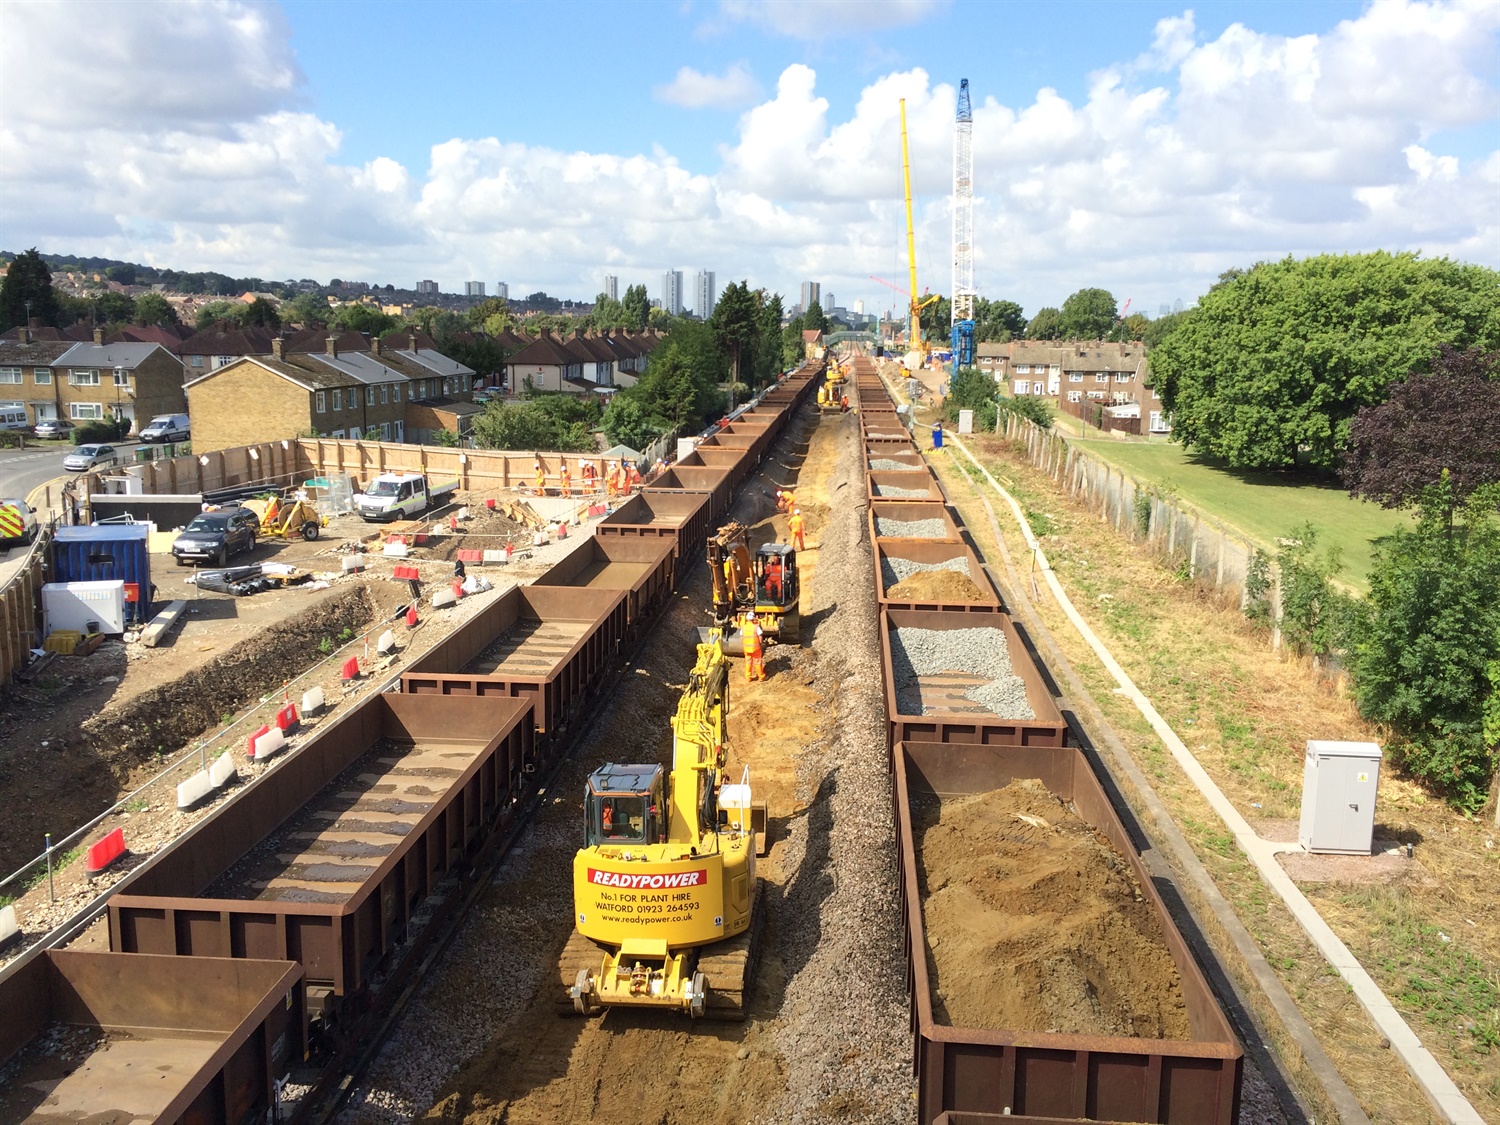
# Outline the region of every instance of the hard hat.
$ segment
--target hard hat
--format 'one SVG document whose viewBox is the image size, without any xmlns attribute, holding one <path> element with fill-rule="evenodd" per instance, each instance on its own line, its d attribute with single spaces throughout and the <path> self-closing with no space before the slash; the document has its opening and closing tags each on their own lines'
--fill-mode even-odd
<svg viewBox="0 0 1500 1125">
<path fill-rule="evenodd" d="M 752 611 L 746 613 L 746 621 L 756 621 L 756 614 Z"/>
<path fill-rule="evenodd" d="M 800 515 L 800 508 L 798 509 L 794 509 L 794 514 Z"/>
</svg>

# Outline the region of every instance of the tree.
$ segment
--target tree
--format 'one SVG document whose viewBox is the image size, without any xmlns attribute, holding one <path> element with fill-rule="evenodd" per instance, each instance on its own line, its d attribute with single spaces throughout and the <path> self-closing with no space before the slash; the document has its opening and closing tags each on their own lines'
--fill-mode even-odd
<svg viewBox="0 0 1500 1125">
<path fill-rule="evenodd" d="M 476 445 L 482 448 L 517 450 L 542 450 L 568 452 L 589 452 L 595 448 L 591 433 L 600 411 L 598 405 L 575 395 L 550 393 L 538 395 L 519 403 L 490 402 L 482 414 L 475 417 L 472 432 Z"/>
<path fill-rule="evenodd" d="M 137 323 L 143 325 L 174 325 L 180 322 L 176 309 L 159 293 L 151 292 L 143 294 L 134 302 L 134 318 Z"/>
<path fill-rule="evenodd" d="M 742 371 L 753 372 L 755 350 L 758 340 L 758 310 L 756 298 L 749 289 L 747 282 L 731 283 L 725 287 L 715 307 L 710 322 L 715 340 L 722 354 L 728 358 L 733 383 L 747 382 L 741 376 Z"/>
<path fill-rule="evenodd" d="M 1478 488 L 1461 507 L 1455 499 L 1453 482 L 1446 475 L 1422 493 L 1415 529 L 1398 529 L 1378 551 L 1371 575 L 1368 612 L 1356 629 L 1350 664 L 1357 706 L 1364 717 L 1389 727 L 1396 737 L 1391 750 L 1398 763 L 1467 812 L 1484 804 L 1495 769 L 1495 755 L 1485 744 L 1484 714 L 1495 687 L 1489 667 L 1500 658 L 1500 533 L 1495 514 L 1500 488 Z"/>
<path fill-rule="evenodd" d="M 120 263 L 106 268 L 105 275 L 109 280 L 125 286 L 135 285 L 137 281 L 137 269 L 135 265 L 130 263 Z"/>
<path fill-rule="evenodd" d="M 304 328 L 327 325 L 330 311 L 326 300 L 312 293 L 301 293 L 282 305 L 281 314 L 283 323 L 300 325 Z"/>
<path fill-rule="evenodd" d="M 802 315 L 805 330 L 816 330 L 820 332 L 826 332 L 829 324 L 818 300 L 814 298 Z"/>
<path fill-rule="evenodd" d="M 650 306 L 645 284 L 628 286 L 621 304 L 626 327 L 638 331 L 643 331 L 648 325 Z"/>
<path fill-rule="evenodd" d="M 198 330 L 204 330 L 221 321 L 226 321 L 237 327 L 240 323 L 241 310 L 245 307 L 234 301 L 218 300 L 209 302 L 199 308 L 195 317 L 195 325 Z"/>
<path fill-rule="evenodd" d="M 920 327 L 924 337 L 930 343 L 939 345 L 948 340 L 951 330 L 952 311 L 950 298 L 941 296 L 920 311 Z"/>
<path fill-rule="evenodd" d="M 1409 373 L 1429 370 L 1443 344 L 1492 350 L 1500 345 L 1500 272 L 1443 259 L 1424 260 L 1413 254 L 1376 253 L 1266 262 L 1210 291 L 1153 352 L 1152 368 L 1164 407 L 1172 413 L 1174 439 L 1239 468 L 1275 469 L 1305 464 L 1324 472 L 1336 471 L 1348 439 L 1350 422 L 1359 408 L 1385 401 L 1392 383 Z"/>
<path fill-rule="evenodd" d="M 992 301 L 977 297 L 974 302 L 975 336 L 977 342 L 1005 342 L 1022 337 L 1025 333 L 1027 324 L 1022 307 L 1017 303 L 1006 300 Z"/>
<path fill-rule="evenodd" d="M 1151 321 L 1142 313 L 1133 313 L 1117 321 L 1113 328 L 1107 335 L 1107 339 L 1114 342 L 1127 342 L 1143 340 Z"/>
<path fill-rule="evenodd" d="M 13 260 L 0 287 L 0 331 L 26 324 L 28 313 L 42 325 L 60 327 L 60 310 L 56 292 L 53 287 L 50 270 L 36 248 L 32 248 Z"/>
<path fill-rule="evenodd" d="M 1500 483 L 1500 352 L 1482 352 L 1474 347 L 1462 353 L 1444 345 L 1430 373 L 1416 373 L 1391 388 L 1389 398 L 1381 405 L 1362 407 L 1351 422 L 1342 475 L 1350 494 L 1392 508 L 1411 507 L 1447 472 L 1454 504 L 1460 504 L 1483 485 Z"/>
<path fill-rule="evenodd" d="M 759 350 L 757 364 L 757 384 L 771 384 L 779 375 L 783 366 L 782 328 L 783 306 L 780 294 L 773 294 L 761 303 L 759 314 Z"/>
<path fill-rule="evenodd" d="M 106 324 L 128 324 L 135 313 L 136 303 L 127 294 L 111 291 L 100 294 L 94 302 L 94 310 L 97 321 Z"/>
<path fill-rule="evenodd" d="M 397 318 L 372 307 L 356 303 L 350 303 L 337 306 L 330 311 L 327 318 L 327 327 L 336 330 L 351 330 L 378 336 L 398 326 L 399 322 Z"/>
<path fill-rule="evenodd" d="M 1148 350 L 1156 348 L 1191 315 L 1191 312 L 1176 312 L 1163 315 L 1149 321 L 1141 337 Z"/>
<path fill-rule="evenodd" d="M 279 312 L 272 302 L 262 297 L 256 297 L 245 307 L 240 317 L 242 325 L 266 328 L 274 330 L 279 329 L 281 321 Z"/>
<path fill-rule="evenodd" d="M 1063 333 L 1060 309 L 1053 307 L 1043 307 L 1028 323 L 1025 334 L 1027 339 L 1038 340 L 1056 340 L 1062 338 Z"/>
<path fill-rule="evenodd" d="M 791 319 L 782 332 L 782 362 L 784 367 L 794 367 L 804 359 L 805 351 L 802 335 L 805 325 L 803 318 L 799 316 Z"/>
<path fill-rule="evenodd" d="M 593 310 L 589 317 L 593 327 L 600 330 L 606 330 L 617 327 L 624 327 L 625 323 L 624 307 L 621 301 L 611 298 L 601 291 L 595 298 Z"/>
<path fill-rule="evenodd" d="M 1066 299 L 1060 311 L 1060 338 L 1076 340 L 1101 340 L 1113 330 L 1119 315 L 1116 300 L 1109 291 L 1098 288 L 1086 288 L 1075 292 Z"/>
</svg>

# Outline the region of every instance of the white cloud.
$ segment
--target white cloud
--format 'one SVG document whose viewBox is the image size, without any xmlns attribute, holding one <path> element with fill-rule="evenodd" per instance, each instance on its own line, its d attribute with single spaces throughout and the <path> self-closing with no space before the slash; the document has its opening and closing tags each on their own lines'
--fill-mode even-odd
<svg viewBox="0 0 1500 1125">
<path fill-rule="evenodd" d="M 912 24 L 947 6 L 946 0 L 720 0 L 719 9 L 722 20 L 754 24 L 781 35 L 807 40 L 849 35 L 851 29 L 862 31 L 879 30 Z"/>
<path fill-rule="evenodd" d="M 341 158 L 341 131 L 300 104 L 300 75 L 277 11 L 234 3 L 97 5 L 107 41 L 133 45 L 150 80 L 114 89 L 102 68 L 65 68 L 57 5 L 0 5 L 0 27 L 21 88 L 43 83 L 50 97 L 7 100 L 0 111 L 0 182 L 11 250 L 27 246 L 264 276 L 358 277 L 375 282 L 490 277 L 573 296 L 592 294 L 604 269 L 653 285 L 668 262 L 695 263 L 794 294 L 799 280 L 819 279 L 845 302 L 864 295 L 872 309 L 900 301 L 867 278 L 905 279 L 898 101 L 905 97 L 917 204 L 919 284 L 944 292 L 949 284 L 951 142 L 955 91 L 916 68 L 870 81 L 847 116 L 833 116 L 810 66 L 787 66 L 771 94 L 744 110 L 713 171 L 687 170 L 667 151 L 600 153 L 530 146 L 498 138 L 459 138 L 432 146 L 429 167 L 414 172 L 386 156 L 355 166 Z M 1021 105 L 975 104 L 976 276 L 984 296 L 1014 298 L 1033 310 L 1085 285 L 1103 285 L 1146 309 L 1200 292 L 1225 267 L 1323 250 L 1420 249 L 1500 267 L 1500 151 L 1460 160 L 1442 142 L 1446 130 L 1493 126 L 1500 108 L 1489 67 L 1500 31 L 1500 5 L 1386 0 L 1320 34 L 1281 38 L 1239 24 L 1202 43 L 1189 13 L 1157 23 L 1149 51 L 1092 75 L 1078 102 L 1045 87 Z M 740 65 L 716 77 L 685 69 L 668 88 L 676 104 L 724 104 L 749 71 Z"/>
<path fill-rule="evenodd" d="M 704 74 L 690 67 L 683 66 L 671 83 L 656 86 L 652 92 L 658 101 L 689 108 L 706 108 L 737 109 L 753 103 L 763 92 L 746 64 L 736 63 L 726 69 L 723 75 Z"/>
</svg>

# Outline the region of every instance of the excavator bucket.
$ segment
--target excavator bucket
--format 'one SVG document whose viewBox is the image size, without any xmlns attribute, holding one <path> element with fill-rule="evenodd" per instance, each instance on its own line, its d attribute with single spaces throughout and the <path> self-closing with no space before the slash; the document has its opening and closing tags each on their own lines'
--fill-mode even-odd
<svg viewBox="0 0 1500 1125">
<path fill-rule="evenodd" d="M 756 857 L 764 857 L 769 853 L 770 837 L 768 806 L 766 802 L 754 802 L 751 806 L 751 822 L 755 848 Z"/>
<path fill-rule="evenodd" d="M 702 644 L 711 643 L 717 633 L 725 656 L 743 657 L 744 653 L 742 637 L 738 628 L 722 632 L 715 627 L 697 627 L 697 643 Z"/>
</svg>

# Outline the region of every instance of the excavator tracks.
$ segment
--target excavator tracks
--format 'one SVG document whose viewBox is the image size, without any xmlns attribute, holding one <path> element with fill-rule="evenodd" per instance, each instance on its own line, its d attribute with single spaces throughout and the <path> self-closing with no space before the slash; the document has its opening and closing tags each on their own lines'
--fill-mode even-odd
<svg viewBox="0 0 1500 1125">
<path fill-rule="evenodd" d="M 706 1018 L 742 1021 L 746 1018 L 746 995 L 753 980 L 761 945 L 760 934 L 764 926 L 765 906 L 764 879 L 757 878 L 750 926 L 740 935 L 704 948 L 698 959 L 697 970 L 706 978 L 708 989 L 704 1014 Z"/>
<path fill-rule="evenodd" d="M 560 1015 L 576 1015 L 576 1008 L 566 992 L 575 982 L 580 971 L 585 970 L 597 974 L 602 966 L 604 953 L 600 946 L 574 929 L 558 960 L 558 974 L 561 986 L 558 992 L 557 1009 Z"/>
</svg>

